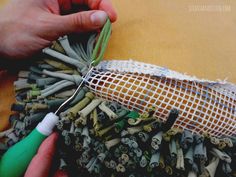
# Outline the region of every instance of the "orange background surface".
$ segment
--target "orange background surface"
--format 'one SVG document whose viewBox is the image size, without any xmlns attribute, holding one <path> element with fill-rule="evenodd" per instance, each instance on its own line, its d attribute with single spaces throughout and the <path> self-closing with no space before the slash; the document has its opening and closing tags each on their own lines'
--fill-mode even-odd
<svg viewBox="0 0 236 177">
<path fill-rule="evenodd" d="M 196 76 L 200 78 L 205 78 L 213 80 L 219 79 L 223 80 L 227 77 L 230 82 L 236 83 L 236 0 L 146 0 L 113 0 L 113 3 L 118 13 L 118 20 L 113 26 L 113 32 L 105 58 L 114 59 L 132 59 L 167 67 L 174 70 Z M 10 113 L 10 106 L 14 101 L 14 92 L 12 84 L 16 76 L 5 73 L 0 73 L 0 131 L 6 127 L 8 123 L 8 117 Z M 8 0 L 0 0 L 1 7 Z M 201 9 L 197 10 L 197 8 L 204 8 L 205 5 L 205 10 Z"/>
</svg>

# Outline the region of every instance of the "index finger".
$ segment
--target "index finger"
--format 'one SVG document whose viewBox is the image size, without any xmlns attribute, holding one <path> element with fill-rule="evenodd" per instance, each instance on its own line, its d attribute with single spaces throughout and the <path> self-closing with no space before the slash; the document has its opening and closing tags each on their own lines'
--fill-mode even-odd
<svg viewBox="0 0 236 177">
<path fill-rule="evenodd" d="M 87 0 L 87 3 L 90 8 L 94 10 L 101 10 L 105 11 L 108 15 L 110 19 L 112 22 L 116 21 L 117 17 L 117 14 L 115 10 L 112 5 L 111 1 L 109 0 Z M 76 1 L 80 1 L 78 0 L 73 0 Z"/>
<path fill-rule="evenodd" d="M 58 2 L 61 8 L 66 10 L 70 10 L 73 3 L 75 4 L 88 5 L 88 7 L 92 10 L 101 10 L 105 11 L 108 15 L 111 21 L 112 22 L 116 21 L 117 17 L 117 14 L 110 0 L 58 0 Z"/>
</svg>

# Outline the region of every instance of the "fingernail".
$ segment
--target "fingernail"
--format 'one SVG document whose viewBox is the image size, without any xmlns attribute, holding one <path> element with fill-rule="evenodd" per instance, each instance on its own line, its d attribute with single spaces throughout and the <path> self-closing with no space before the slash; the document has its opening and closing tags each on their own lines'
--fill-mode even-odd
<svg viewBox="0 0 236 177">
<path fill-rule="evenodd" d="M 93 25 L 100 26 L 104 25 L 107 19 L 107 14 L 103 11 L 97 11 L 93 13 L 90 17 L 91 21 L 93 24 Z"/>
</svg>

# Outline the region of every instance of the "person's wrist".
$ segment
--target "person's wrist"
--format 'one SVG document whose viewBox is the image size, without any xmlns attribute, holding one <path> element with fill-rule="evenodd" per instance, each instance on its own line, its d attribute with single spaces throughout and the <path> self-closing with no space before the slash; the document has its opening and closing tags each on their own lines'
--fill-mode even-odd
<svg viewBox="0 0 236 177">
<path fill-rule="evenodd" d="M 11 68 L 7 66 L 11 65 L 10 64 L 7 57 L 6 56 L 4 50 L 5 52 L 4 46 L 4 42 L 2 30 L 2 25 L 0 21 L 0 70 Z"/>
<path fill-rule="evenodd" d="M 12 63 L 9 58 L 6 54 L 5 51 L 4 40 L 2 31 L 1 26 L 2 25 L 0 22 L 0 70 L 5 69 L 10 69 L 11 63 Z"/>
<path fill-rule="evenodd" d="M 5 33 L 7 32 L 7 24 L 5 20 L 6 18 L 3 17 L 3 11 L 1 11 L 0 14 L 0 70 L 15 70 L 16 67 L 18 62 L 13 61 L 13 60 L 9 55 L 7 52 L 8 51 L 6 45 L 6 37 L 10 38 L 9 37 L 9 34 Z M 8 30 L 10 30 L 9 28 Z"/>
<path fill-rule="evenodd" d="M 4 16 L 1 14 L 3 13 L 1 10 L 0 15 L 0 61 L 1 59 L 0 63 L 3 59 L 4 61 L 7 57 L 8 58 L 6 54 L 5 41 L 5 36 L 7 35 L 5 31 L 6 27 L 7 28 L 5 23 L 4 20 Z"/>
</svg>

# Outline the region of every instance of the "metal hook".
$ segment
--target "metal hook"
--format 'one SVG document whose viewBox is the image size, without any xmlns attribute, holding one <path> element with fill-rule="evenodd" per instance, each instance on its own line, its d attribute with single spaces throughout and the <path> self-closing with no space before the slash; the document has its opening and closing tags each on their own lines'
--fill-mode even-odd
<svg viewBox="0 0 236 177">
<path fill-rule="evenodd" d="M 59 115 L 63 108 L 69 103 L 73 100 L 79 91 L 84 82 L 85 82 L 90 75 L 92 71 L 94 68 L 94 66 L 92 66 L 92 62 L 89 66 L 88 71 L 85 75 L 80 83 L 75 91 L 71 97 L 70 97 L 60 105 L 60 106 L 55 112 L 56 115 Z"/>
</svg>

